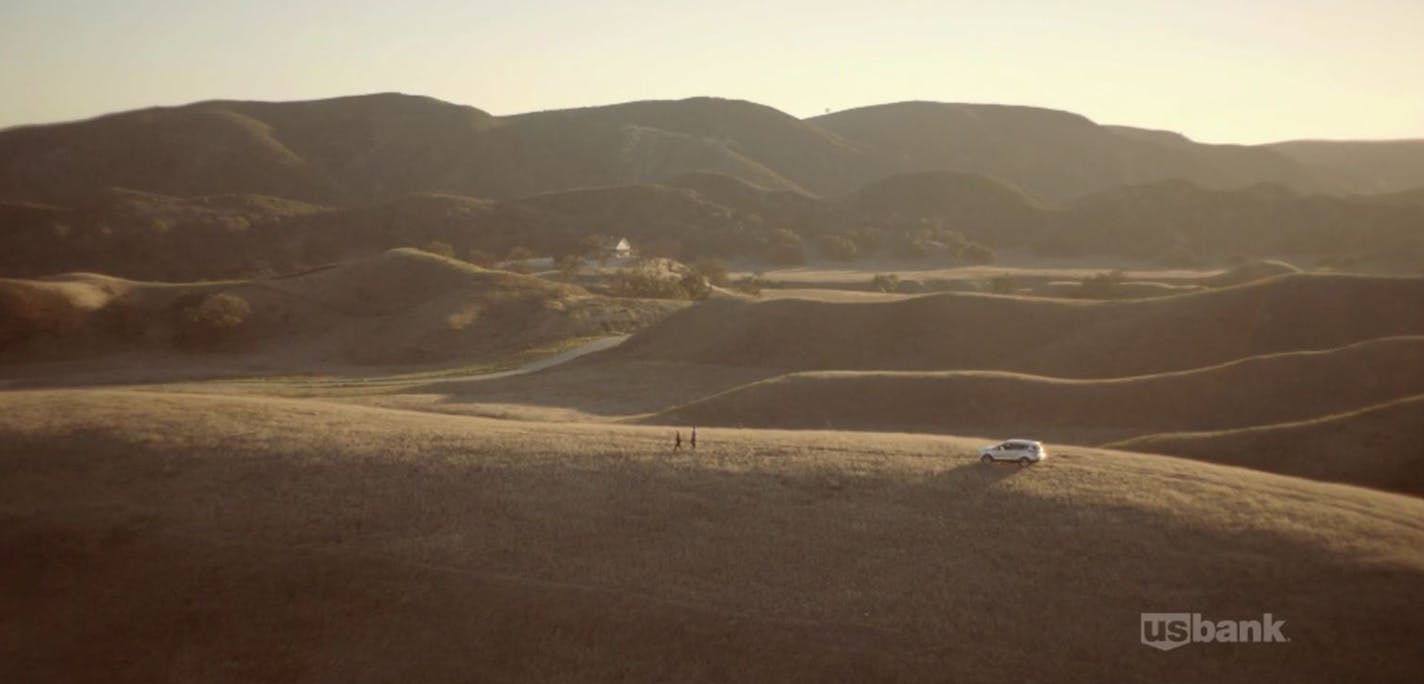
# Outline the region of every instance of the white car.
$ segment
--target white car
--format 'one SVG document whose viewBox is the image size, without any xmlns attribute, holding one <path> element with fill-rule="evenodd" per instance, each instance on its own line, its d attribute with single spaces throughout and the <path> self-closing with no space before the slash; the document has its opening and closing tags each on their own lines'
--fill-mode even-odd
<svg viewBox="0 0 1424 684">
<path fill-rule="evenodd" d="M 981 448 L 979 453 L 981 462 L 990 463 L 997 461 L 1017 462 L 1023 467 L 1040 461 L 1048 456 L 1047 450 L 1040 442 L 1022 439 L 1011 439 L 1002 443 Z"/>
</svg>

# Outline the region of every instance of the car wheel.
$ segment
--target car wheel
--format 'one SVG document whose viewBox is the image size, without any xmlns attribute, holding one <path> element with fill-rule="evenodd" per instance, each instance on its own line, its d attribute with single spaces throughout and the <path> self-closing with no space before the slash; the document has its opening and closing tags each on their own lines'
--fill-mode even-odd
<svg viewBox="0 0 1424 684">
<path fill-rule="evenodd" d="M 1021 457 L 1018 461 L 1021 467 L 1027 467 L 1031 462 L 1030 458 L 1026 457 Z"/>
<path fill-rule="evenodd" d="M 981 454 L 981 463 L 988 464 L 992 463 L 993 460 L 991 456 L 987 454 Z"/>
</svg>

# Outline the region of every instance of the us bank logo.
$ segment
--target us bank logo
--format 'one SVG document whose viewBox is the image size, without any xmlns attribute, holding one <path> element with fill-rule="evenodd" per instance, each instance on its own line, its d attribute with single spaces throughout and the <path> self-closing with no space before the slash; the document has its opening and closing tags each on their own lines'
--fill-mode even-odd
<svg viewBox="0 0 1424 684">
<path fill-rule="evenodd" d="M 1275 619 L 1271 613 L 1265 613 L 1260 620 L 1205 620 L 1200 613 L 1141 613 L 1141 644 L 1164 651 L 1169 651 L 1190 643 L 1280 643 L 1289 642 L 1281 630 L 1286 621 Z"/>
</svg>

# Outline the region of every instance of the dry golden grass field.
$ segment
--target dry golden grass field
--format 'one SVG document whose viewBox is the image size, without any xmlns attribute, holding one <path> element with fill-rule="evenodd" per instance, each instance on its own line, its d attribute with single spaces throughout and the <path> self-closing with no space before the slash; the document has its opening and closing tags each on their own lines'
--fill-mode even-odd
<svg viewBox="0 0 1424 684">
<path fill-rule="evenodd" d="M 1379 338 L 1336 349 L 1264 355 L 1199 369 L 1125 378 L 1070 380 L 995 371 L 820 371 L 789 373 L 741 386 L 649 417 L 646 421 L 665 424 L 925 432 L 963 435 L 1025 433 L 1056 441 L 1095 444 L 1167 432 L 1226 430 L 1312 419 L 1424 393 L 1424 337 Z M 1385 451 L 1415 461 L 1424 446 L 1408 449 L 1410 417 L 1403 413 L 1385 433 L 1399 434 L 1404 448 Z M 1348 458 L 1374 462 L 1373 445 L 1360 444 Z M 1410 480 L 1390 486 L 1424 494 L 1424 480 Z"/>
<path fill-rule="evenodd" d="M 680 302 L 595 296 L 579 287 L 525 275 L 486 269 L 413 249 L 396 249 L 372 257 L 287 276 L 252 280 L 174 284 L 131 281 L 94 274 L 68 274 L 37 280 L 0 279 L 0 348 L 7 361 L 73 363 L 96 355 L 133 354 L 142 368 L 130 378 L 189 377 L 198 369 L 190 363 L 170 374 L 152 357 L 180 351 L 222 351 L 204 359 L 213 375 L 296 373 L 311 368 L 359 373 L 500 356 L 577 337 L 619 334 L 636 329 L 686 305 Z M 193 312 L 214 295 L 241 301 L 239 321 L 192 320 Z M 80 365 L 70 375 L 98 372 L 114 375 L 116 368 L 96 369 Z"/>
<path fill-rule="evenodd" d="M 760 367 L 787 370 L 1000 370 L 1066 378 L 1122 377 L 1198 368 L 1266 354 L 1334 348 L 1381 337 L 1424 334 L 1424 278 L 1299 274 L 1169 297 L 1112 301 L 1089 301 L 963 293 L 934 294 L 893 301 L 835 302 L 793 299 L 754 302 L 719 300 L 675 313 L 610 354 L 625 359 Z"/>
<path fill-rule="evenodd" d="M 1424 393 L 1375 406 L 1305 420 L 1225 430 L 1172 433 L 1134 438 L 1112 445 L 1127 450 L 1175 455 L 1310 478 L 1350 482 L 1366 486 L 1424 496 Z"/>
<path fill-rule="evenodd" d="M 281 279 L 166 285 L 81 275 L 0 283 L 0 487 L 0 682 L 703 681 L 1415 681 L 1424 669 L 1424 451 L 1424 278 L 1295 274 L 1149 299 L 1095 301 L 971 293 L 908 296 L 813 289 L 696 304 L 604 297 L 577 287 L 404 251 Z M 1198 612 L 1213 620 L 1283 618 L 1284 644 L 1193 643 L 1165 653 L 1140 644 L 1141 613 Z M 240 294 L 252 312 L 215 345 L 197 348 L 180 337 L 193 302 L 214 294 Z M 1010 436 L 1046 439 L 1051 458 L 1031 467 L 979 463 L 978 447 Z M 673 449 L 696 424 L 699 443 Z"/>
<path fill-rule="evenodd" d="M 6 681 L 425 681 L 632 680 L 966 681 L 1408 681 L 1424 667 L 1417 599 L 1424 573 L 1424 503 L 1416 498 L 1170 458 L 1067 446 L 1035 468 L 980 465 L 972 441 L 941 436 L 703 429 L 698 450 L 671 451 L 667 429 L 486 420 L 301 400 L 124 390 L 12 391 L 0 396 L 1 662 Z M 1188 610 L 1237 619 L 1273 612 L 1290 642 L 1277 644 L 1192 644 L 1166 654 L 1139 645 L 1139 613 Z"/>
</svg>

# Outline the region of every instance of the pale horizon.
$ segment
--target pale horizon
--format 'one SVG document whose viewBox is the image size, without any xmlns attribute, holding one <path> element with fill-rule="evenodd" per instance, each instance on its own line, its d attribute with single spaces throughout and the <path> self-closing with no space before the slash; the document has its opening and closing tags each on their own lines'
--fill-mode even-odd
<svg viewBox="0 0 1424 684">
<path fill-rule="evenodd" d="M 984 8 L 962 3 L 891 2 L 871 10 L 840 2 L 786 2 L 770 9 L 741 0 L 710 9 L 691 2 L 583 4 L 557 0 L 510 5 L 432 0 L 401 7 L 331 0 L 300 4 L 259 1 L 237 8 L 194 7 L 174 0 L 146 0 L 95 7 L 21 0 L 0 8 L 0 92 L 7 93 L 0 128 L 81 120 L 123 111 L 213 100 L 295 101 L 389 92 L 423 95 L 500 115 L 703 96 L 757 102 L 799 118 L 905 100 L 1030 106 L 1072 112 L 1102 124 L 1172 131 L 1204 143 L 1256 144 L 1290 140 L 1392 140 L 1424 138 L 1424 100 L 1406 87 L 1424 67 L 1416 37 L 1424 34 L 1424 4 L 1379 0 L 1357 2 L 1264 0 L 1248 7 L 1214 0 L 1184 7 L 1174 3 L 1107 0 L 1065 8 L 1020 0 Z"/>
</svg>

